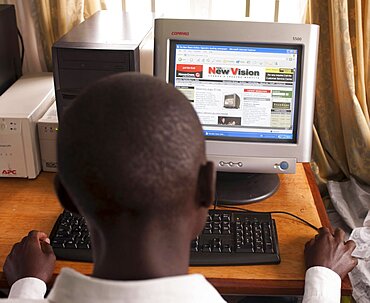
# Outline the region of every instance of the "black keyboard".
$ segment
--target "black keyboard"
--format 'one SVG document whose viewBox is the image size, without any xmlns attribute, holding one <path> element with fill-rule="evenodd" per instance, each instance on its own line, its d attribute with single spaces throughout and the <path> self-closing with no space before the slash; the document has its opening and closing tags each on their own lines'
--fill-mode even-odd
<svg viewBox="0 0 370 303">
<path fill-rule="evenodd" d="M 264 264 L 276 264 L 280 262 L 279 250 L 275 222 L 268 213 L 248 213 L 239 211 L 221 210 L 210 210 L 205 227 L 201 234 L 191 243 L 190 265 L 241 265 Z M 90 236 L 83 217 L 77 216 L 65 210 L 59 217 L 54 226 L 50 236 L 52 246 L 57 259 L 77 261 L 91 262 L 92 260 Z"/>
</svg>

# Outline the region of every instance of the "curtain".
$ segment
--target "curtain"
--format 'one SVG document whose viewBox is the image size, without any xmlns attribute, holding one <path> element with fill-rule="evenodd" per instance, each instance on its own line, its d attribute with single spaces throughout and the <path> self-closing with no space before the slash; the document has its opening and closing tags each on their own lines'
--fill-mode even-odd
<svg viewBox="0 0 370 303">
<path fill-rule="evenodd" d="M 361 183 L 370 184 L 370 121 L 369 117 L 370 95 L 370 68 L 369 64 L 370 48 L 370 11 L 369 0 L 309 0 L 308 13 L 308 22 L 320 25 L 320 40 L 317 75 L 316 102 L 314 126 L 313 159 L 316 165 L 318 176 L 321 181 L 332 180 L 340 181 L 352 177 Z"/>
<path fill-rule="evenodd" d="M 51 48 L 53 43 L 75 26 L 99 10 L 106 9 L 106 0 L 7 0 L 0 0 L 0 4 L 14 4 L 16 9 L 17 24 L 24 40 L 25 54 L 23 68 L 24 73 L 30 72 L 51 71 L 52 67 Z"/>
<path fill-rule="evenodd" d="M 25 48 L 25 57 L 23 67 L 23 72 L 52 71 L 51 48 L 53 43 L 75 26 L 99 10 L 104 9 L 119 11 L 126 11 L 132 14 L 145 11 L 154 12 L 159 16 L 174 18 L 203 18 L 236 20 L 244 20 L 247 12 L 249 20 L 273 22 L 276 3 L 280 3 L 278 18 L 279 22 L 301 23 L 307 0 L 230 0 L 226 1 L 212 0 L 94 0 L 0 0 L 1 3 L 15 4 L 17 16 L 17 23 L 24 40 Z M 246 13 L 247 1 L 249 9 Z"/>
<path fill-rule="evenodd" d="M 313 148 L 313 165 L 321 185 L 326 185 L 331 203 L 349 229 L 354 229 L 350 238 L 358 244 L 356 250 L 370 246 L 369 229 L 365 219 L 370 213 L 370 123 L 369 115 L 370 97 L 370 8 L 368 0 L 309 0 L 307 19 L 311 23 L 320 24 L 320 39 L 317 74 Z M 361 303 L 370 302 L 370 293 L 367 287 L 370 280 L 370 262 L 363 259 L 349 275 L 353 286 L 353 295 L 357 302 Z"/>
<path fill-rule="evenodd" d="M 43 49 L 47 68 L 50 72 L 52 68 L 51 48 L 54 42 L 69 31 L 75 26 L 99 10 L 106 9 L 105 0 L 32 0 L 36 6 L 37 16 L 36 22 L 38 26 L 40 35 L 40 39 Z"/>
<path fill-rule="evenodd" d="M 0 0 L 0 4 L 10 4 L 15 5 L 16 12 L 17 24 L 19 30 L 22 35 L 25 49 L 23 65 L 23 73 L 26 73 L 30 71 L 37 72 L 42 71 L 46 71 L 46 66 L 44 58 L 44 53 L 42 47 L 37 38 L 38 34 L 38 30 L 34 21 L 34 17 L 32 17 L 36 15 L 36 8 L 33 1 L 13 0 Z"/>
</svg>

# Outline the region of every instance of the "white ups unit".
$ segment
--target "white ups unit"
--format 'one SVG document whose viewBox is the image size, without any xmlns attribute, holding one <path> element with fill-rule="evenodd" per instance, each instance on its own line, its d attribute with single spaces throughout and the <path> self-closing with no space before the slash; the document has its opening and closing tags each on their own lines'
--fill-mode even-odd
<svg viewBox="0 0 370 303">
<path fill-rule="evenodd" d="M 36 125 L 37 121 L 39 120 L 54 101 L 54 87 L 52 73 L 41 73 L 24 75 L 11 86 L 4 94 L 0 96 L 0 177 L 13 177 L 36 178 L 41 169 L 40 153 Z"/>
<path fill-rule="evenodd" d="M 41 158 L 42 168 L 43 171 L 57 172 L 57 141 L 58 121 L 56 103 L 55 101 L 46 112 L 39 120 L 37 124 L 39 138 Z"/>
</svg>

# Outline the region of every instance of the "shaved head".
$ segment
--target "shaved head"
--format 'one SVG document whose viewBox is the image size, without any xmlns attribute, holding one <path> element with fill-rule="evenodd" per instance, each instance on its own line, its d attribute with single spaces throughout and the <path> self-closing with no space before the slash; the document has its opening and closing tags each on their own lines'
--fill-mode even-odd
<svg viewBox="0 0 370 303">
<path fill-rule="evenodd" d="M 196 199 L 199 168 L 206 163 L 204 141 L 201 124 L 192 106 L 185 96 L 172 86 L 153 77 L 135 73 L 124 73 L 108 77 L 87 88 L 64 113 L 58 132 L 58 160 L 59 178 L 81 214 L 86 215 L 112 216 L 124 212 L 140 215 L 144 212 L 151 215 L 164 215 L 180 211 L 188 201 Z"/>
</svg>

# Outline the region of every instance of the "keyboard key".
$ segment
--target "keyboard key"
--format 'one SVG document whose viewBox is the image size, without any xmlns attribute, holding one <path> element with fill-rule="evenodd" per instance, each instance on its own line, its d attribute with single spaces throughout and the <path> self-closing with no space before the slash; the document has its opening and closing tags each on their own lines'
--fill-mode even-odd
<svg viewBox="0 0 370 303">
<path fill-rule="evenodd" d="M 225 252 L 227 253 L 231 253 L 232 251 L 231 245 L 227 244 L 224 244 L 222 247 L 222 252 L 225 253 Z"/>
<path fill-rule="evenodd" d="M 253 246 L 250 242 L 248 245 L 241 245 L 236 247 L 235 251 L 239 253 L 250 253 L 254 252 Z"/>
</svg>

